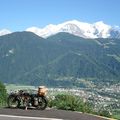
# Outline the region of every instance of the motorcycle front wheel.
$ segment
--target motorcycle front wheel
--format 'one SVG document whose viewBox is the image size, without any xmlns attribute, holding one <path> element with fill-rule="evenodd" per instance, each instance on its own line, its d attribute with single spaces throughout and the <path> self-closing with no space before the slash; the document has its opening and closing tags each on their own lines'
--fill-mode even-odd
<svg viewBox="0 0 120 120">
<path fill-rule="evenodd" d="M 37 109 L 42 110 L 46 109 L 48 102 L 47 98 L 45 97 L 38 97 L 38 104 Z"/>
</svg>

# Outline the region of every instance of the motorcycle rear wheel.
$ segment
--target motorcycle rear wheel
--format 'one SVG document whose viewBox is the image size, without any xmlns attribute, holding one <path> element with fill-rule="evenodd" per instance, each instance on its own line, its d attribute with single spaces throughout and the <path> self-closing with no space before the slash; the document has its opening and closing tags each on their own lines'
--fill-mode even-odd
<svg viewBox="0 0 120 120">
<path fill-rule="evenodd" d="M 20 107 L 20 103 L 19 100 L 18 100 L 13 96 L 9 96 L 8 99 L 8 107 L 11 108 L 16 108 Z"/>
<path fill-rule="evenodd" d="M 37 109 L 42 110 L 46 109 L 47 105 L 48 105 L 48 101 L 47 101 L 46 97 L 38 97 L 38 104 Z"/>
</svg>

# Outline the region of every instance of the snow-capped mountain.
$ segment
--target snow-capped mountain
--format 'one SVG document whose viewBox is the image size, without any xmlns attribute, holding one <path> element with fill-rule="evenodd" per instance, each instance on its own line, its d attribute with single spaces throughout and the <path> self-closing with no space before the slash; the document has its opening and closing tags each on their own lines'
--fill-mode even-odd
<svg viewBox="0 0 120 120">
<path fill-rule="evenodd" d="M 6 29 L 2 29 L 1 31 L 0 29 L 0 36 L 12 33 L 10 31 Z"/>
<path fill-rule="evenodd" d="M 25 31 L 33 32 L 34 33 L 41 37 L 46 38 L 52 35 L 56 34 L 60 32 L 66 32 L 80 37 L 87 38 L 93 38 L 91 39 L 98 38 L 120 38 L 120 27 L 118 26 L 116 26 L 114 27 L 106 24 L 102 21 L 97 22 L 92 24 L 78 21 L 76 20 L 71 20 L 73 21 L 69 21 L 56 25 L 51 24 L 46 26 L 47 27 L 42 28 L 34 27 L 27 28 Z M 0 31 L 0 36 L 12 33 L 9 30 L 5 29 L 1 30 Z"/>
<path fill-rule="evenodd" d="M 116 38 L 120 37 L 120 32 L 119 27 L 117 28 L 115 28 L 102 22 L 102 21 L 91 24 L 83 22 L 80 22 L 76 20 L 71 20 L 73 21 L 68 21 L 61 24 L 55 25 L 51 24 L 47 26 L 44 28 L 31 27 L 25 30 L 28 31 L 32 32 L 40 36 L 45 38 L 60 32 L 65 32 L 78 36 L 86 38 Z"/>
</svg>

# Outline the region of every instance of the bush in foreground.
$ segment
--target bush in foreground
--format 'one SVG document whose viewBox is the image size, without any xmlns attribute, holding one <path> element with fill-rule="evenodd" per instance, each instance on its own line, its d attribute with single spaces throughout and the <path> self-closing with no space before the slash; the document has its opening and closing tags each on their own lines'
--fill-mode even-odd
<svg viewBox="0 0 120 120">
<path fill-rule="evenodd" d="M 109 111 L 105 109 L 101 109 L 97 111 L 99 112 L 95 112 L 94 109 L 93 105 L 92 105 L 88 102 L 83 102 L 83 100 L 78 96 L 66 94 L 60 94 L 56 95 L 54 99 L 49 99 L 49 107 L 55 107 L 55 108 L 64 110 L 79 111 L 85 113 L 90 113 L 106 117 L 111 117 L 111 115 Z"/>
<path fill-rule="evenodd" d="M 80 97 L 72 95 L 64 94 L 59 94 L 55 96 L 54 100 L 51 99 L 49 102 L 49 107 L 54 107 L 58 109 L 66 110 L 77 111 L 89 113 L 92 113 L 92 106 L 87 102 L 83 102 L 83 101 Z"/>
<path fill-rule="evenodd" d="M 0 106 L 4 106 L 6 104 L 7 96 L 7 92 L 5 88 L 4 83 L 3 85 L 0 81 Z"/>
<path fill-rule="evenodd" d="M 103 109 L 101 110 L 99 110 L 98 115 L 106 117 L 111 117 L 111 114 L 109 110 Z"/>
</svg>

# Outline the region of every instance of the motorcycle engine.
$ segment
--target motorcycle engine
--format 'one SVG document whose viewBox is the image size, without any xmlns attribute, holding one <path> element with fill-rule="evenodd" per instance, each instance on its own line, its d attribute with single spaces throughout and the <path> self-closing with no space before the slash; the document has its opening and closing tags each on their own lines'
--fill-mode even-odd
<svg viewBox="0 0 120 120">
<path fill-rule="evenodd" d="M 36 96 L 34 99 L 34 105 L 37 106 L 38 104 L 38 98 Z"/>
</svg>

